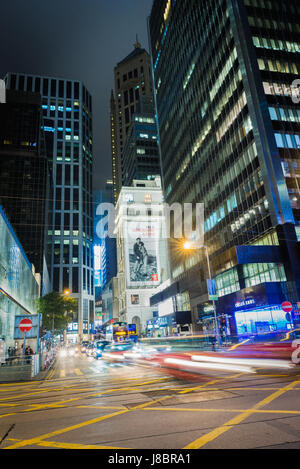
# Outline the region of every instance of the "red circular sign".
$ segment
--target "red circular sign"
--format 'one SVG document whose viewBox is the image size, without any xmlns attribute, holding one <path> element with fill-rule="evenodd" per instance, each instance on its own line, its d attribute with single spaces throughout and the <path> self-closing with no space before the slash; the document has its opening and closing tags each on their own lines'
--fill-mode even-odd
<svg viewBox="0 0 300 469">
<path fill-rule="evenodd" d="M 25 318 L 20 321 L 19 326 L 18 326 L 21 332 L 29 332 L 33 326 L 32 320 Z"/>
<path fill-rule="evenodd" d="M 287 301 L 285 302 L 283 302 L 281 306 L 282 310 L 287 313 L 287 312 L 291 312 L 293 309 L 293 307 L 291 303 Z"/>
</svg>

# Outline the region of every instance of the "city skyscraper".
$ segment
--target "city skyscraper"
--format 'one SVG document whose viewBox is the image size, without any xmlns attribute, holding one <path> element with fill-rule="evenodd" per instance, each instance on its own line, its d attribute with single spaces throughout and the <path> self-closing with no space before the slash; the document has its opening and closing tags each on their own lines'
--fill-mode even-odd
<svg viewBox="0 0 300 469">
<path fill-rule="evenodd" d="M 142 48 L 138 40 L 134 45 L 134 49 L 130 54 L 117 64 L 114 70 L 114 89 L 111 93 L 110 104 L 111 133 L 112 149 L 112 172 L 114 189 L 114 201 L 116 204 L 123 182 L 123 151 L 132 117 L 135 111 L 138 102 L 141 95 L 152 97 L 153 93 L 151 66 L 150 56 L 146 50 Z"/>
<path fill-rule="evenodd" d="M 206 280 L 210 265 L 216 283 L 218 296 L 217 309 L 225 313 L 231 333 L 254 332 L 262 329 L 271 330 L 290 326 L 281 308 L 281 302 L 288 298 L 295 307 L 300 295 L 300 196 L 299 192 L 300 172 L 300 106 L 294 95 L 293 83 L 300 73 L 299 49 L 300 45 L 300 3 L 292 0 L 289 4 L 275 0 L 154 0 L 149 23 L 156 105 L 159 125 L 164 193 L 168 203 L 202 202 L 205 206 L 205 244 L 208 248 L 208 258 L 201 249 L 179 253 L 178 244 L 171 242 L 172 276 L 180 291 L 188 291 L 194 323 L 212 328 L 213 313 L 207 292 Z M 298 315 L 293 313 L 293 324 L 298 322 Z"/>
<path fill-rule="evenodd" d="M 47 155 L 50 162 L 54 184 L 52 209 L 53 213 L 53 224 L 50 230 L 53 237 L 52 252 L 52 272 L 51 279 L 53 290 L 61 292 L 69 292 L 74 298 L 78 299 L 78 330 L 79 340 L 89 333 L 90 325 L 94 318 L 93 240 L 92 186 L 93 149 L 92 132 L 92 97 L 86 88 L 81 82 L 62 78 L 40 76 L 17 73 L 8 73 L 5 79 L 8 89 L 33 91 L 41 94 Z"/>
<path fill-rule="evenodd" d="M 157 128 L 155 120 L 154 102 L 152 98 L 145 96 L 141 96 L 138 103 L 129 128 L 123 152 L 123 185 L 130 186 L 134 179 L 139 180 L 154 180 L 156 176 L 160 175 L 160 168 L 159 151 L 157 139 Z"/>
<path fill-rule="evenodd" d="M 117 274 L 116 243 L 115 238 L 108 236 L 108 231 L 107 220 L 105 214 L 106 210 L 101 210 L 101 204 L 113 204 L 113 185 L 111 180 L 107 180 L 104 190 L 94 190 L 94 252 L 95 264 L 94 268 L 95 278 L 95 294 L 96 298 L 101 295 L 102 290 L 106 287 L 107 283 Z M 96 264 L 96 259 L 97 261 L 97 267 Z"/>
<path fill-rule="evenodd" d="M 42 120 L 41 97 L 39 93 L 10 90 L 6 91 L 6 103 L 0 105 L 0 201 L 11 224 L 20 241 L 28 259 L 34 266 L 35 272 L 41 275 L 41 294 L 48 293 L 51 289 L 51 243 L 52 237 L 49 231 L 51 227 L 51 202 L 53 186 L 52 181 L 52 175 L 45 147 L 45 141 Z"/>
<path fill-rule="evenodd" d="M 112 318 L 113 302 L 113 288 L 114 278 L 117 274 L 117 262 L 116 239 L 108 234 L 107 205 L 104 210 L 101 204 L 113 204 L 113 185 L 112 180 L 107 180 L 105 187 L 101 190 L 94 190 L 94 248 L 95 302 L 95 321 L 97 326 L 100 320 L 102 326 L 108 320 Z"/>
</svg>

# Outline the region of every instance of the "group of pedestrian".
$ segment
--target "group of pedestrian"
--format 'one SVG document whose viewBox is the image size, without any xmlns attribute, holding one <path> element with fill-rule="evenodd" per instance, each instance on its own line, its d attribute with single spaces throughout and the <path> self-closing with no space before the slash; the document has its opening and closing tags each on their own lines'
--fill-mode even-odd
<svg viewBox="0 0 300 469">
<path fill-rule="evenodd" d="M 32 354 L 33 356 L 33 351 L 31 347 L 28 345 L 25 349 L 24 354 L 23 351 L 24 348 L 23 343 L 20 348 L 10 346 L 7 351 L 8 355 L 7 362 L 10 366 L 13 363 L 14 359 L 18 358 L 22 358 L 23 355 L 27 356 L 26 357 L 26 363 L 30 363 L 30 358 Z"/>
</svg>

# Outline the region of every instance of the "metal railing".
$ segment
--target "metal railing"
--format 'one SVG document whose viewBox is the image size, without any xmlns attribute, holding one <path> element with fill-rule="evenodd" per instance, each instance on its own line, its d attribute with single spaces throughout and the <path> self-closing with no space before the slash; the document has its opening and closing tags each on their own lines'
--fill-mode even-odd
<svg viewBox="0 0 300 469">
<path fill-rule="evenodd" d="M 33 354 L 35 355 L 6 357 L 5 364 L 3 361 L 0 367 L 0 382 L 13 381 L 17 381 L 30 380 L 37 375 L 40 370 L 39 367 L 40 359 L 38 354 Z"/>
</svg>

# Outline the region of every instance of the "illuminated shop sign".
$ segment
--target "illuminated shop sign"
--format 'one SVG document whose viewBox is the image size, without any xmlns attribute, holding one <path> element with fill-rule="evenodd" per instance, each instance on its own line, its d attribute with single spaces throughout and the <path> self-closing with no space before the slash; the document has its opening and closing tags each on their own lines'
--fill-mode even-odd
<svg viewBox="0 0 300 469">
<path fill-rule="evenodd" d="M 250 299 L 248 300 L 240 301 L 235 303 L 235 308 L 238 308 L 251 305 L 255 305 L 255 301 L 254 299 Z"/>
</svg>

